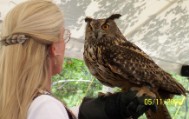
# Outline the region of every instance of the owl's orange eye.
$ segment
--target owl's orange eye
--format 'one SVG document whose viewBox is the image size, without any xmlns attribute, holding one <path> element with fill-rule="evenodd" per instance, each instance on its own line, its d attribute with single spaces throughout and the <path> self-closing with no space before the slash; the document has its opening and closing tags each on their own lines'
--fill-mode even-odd
<svg viewBox="0 0 189 119">
<path fill-rule="evenodd" d="M 109 27 L 110 26 L 106 24 L 105 23 L 102 27 L 103 30 L 107 30 Z"/>
</svg>

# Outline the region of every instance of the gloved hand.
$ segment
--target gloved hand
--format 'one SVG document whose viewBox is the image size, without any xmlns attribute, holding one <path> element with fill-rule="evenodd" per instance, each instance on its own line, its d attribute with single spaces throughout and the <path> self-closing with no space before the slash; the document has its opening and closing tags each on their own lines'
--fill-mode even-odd
<svg viewBox="0 0 189 119">
<path fill-rule="evenodd" d="M 84 99 L 80 107 L 79 115 L 79 119 L 124 119 L 129 118 L 136 119 L 144 113 L 149 109 L 150 109 L 153 111 L 157 110 L 155 109 L 157 108 L 155 104 L 151 105 L 145 105 L 144 102 L 145 99 L 153 99 L 150 97 L 146 96 L 136 97 L 136 91 L 132 91 L 130 90 L 127 92 L 121 92 L 117 93 L 107 96 L 102 96 L 94 99 L 92 98 L 84 98 Z"/>
</svg>

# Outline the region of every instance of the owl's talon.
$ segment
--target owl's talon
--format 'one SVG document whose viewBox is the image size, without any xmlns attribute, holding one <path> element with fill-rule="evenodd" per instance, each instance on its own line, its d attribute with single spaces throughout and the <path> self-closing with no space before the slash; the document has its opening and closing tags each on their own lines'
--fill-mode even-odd
<svg viewBox="0 0 189 119">
<path fill-rule="evenodd" d="M 132 86 L 131 91 L 137 91 L 136 97 L 137 96 L 138 97 L 145 96 L 149 96 L 153 98 L 156 98 L 156 96 L 149 88 L 144 86 L 145 87 L 139 87 L 141 88 L 137 87 L 133 87 Z"/>
</svg>

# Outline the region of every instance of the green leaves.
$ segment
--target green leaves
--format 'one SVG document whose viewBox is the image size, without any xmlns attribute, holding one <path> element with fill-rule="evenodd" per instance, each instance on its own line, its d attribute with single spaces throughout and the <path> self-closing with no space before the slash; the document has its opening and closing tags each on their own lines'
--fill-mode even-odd
<svg viewBox="0 0 189 119">
<path fill-rule="evenodd" d="M 53 82 L 52 91 L 54 95 L 64 102 L 66 102 L 68 106 L 72 106 L 79 105 L 84 97 L 87 96 L 95 97 L 99 91 L 100 90 L 102 89 L 102 85 L 99 82 L 99 81 L 94 78 L 89 72 L 83 61 L 77 59 L 65 58 L 62 72 L 60 74 L 53 77 Z"/>
</svg>

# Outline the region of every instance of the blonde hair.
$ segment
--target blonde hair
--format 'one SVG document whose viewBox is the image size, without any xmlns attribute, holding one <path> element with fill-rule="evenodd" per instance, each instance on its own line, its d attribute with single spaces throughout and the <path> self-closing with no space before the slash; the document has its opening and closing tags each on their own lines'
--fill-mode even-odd
<svg viewBox="0 0 189 119">
<path fill-rule="evenodd" d="M 18 44 L 6 46 L 2 46 L 0 50 L 0 119 L 26 119 L 28 109 L 32 101 L 38 93 L 38 89 L 45 89 L 45 86 L 49 79 L 48 74 L 48 45 L 60 39 L 60 30 L 63 25 L 63 15 L 58 7 L 49 0 L 32 0 L 24 2 L 18 5 L 9 12 L 4 20 L 3 25 L 2 37 L 6 37 L 13 34 L 18 33 L 22 33 L 26 34 L 31 37 L 23 44 Z"/>
</svg>

